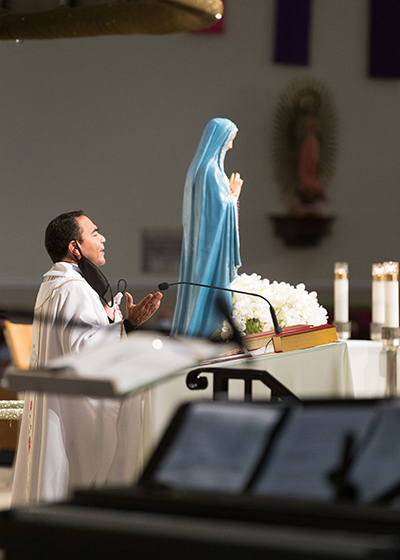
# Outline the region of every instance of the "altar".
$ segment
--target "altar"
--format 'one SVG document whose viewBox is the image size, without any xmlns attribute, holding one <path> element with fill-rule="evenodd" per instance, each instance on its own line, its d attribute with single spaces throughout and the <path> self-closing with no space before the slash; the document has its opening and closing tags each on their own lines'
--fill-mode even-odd
<svg viewBox="0 0 400 560">
<path fill-rule="evenodd" d="M 386 384 L 386 352 L 381 342 L 362 340 L 349 340 L 303 350 L 281 353 L 266 353 L 257 350 L 251 358 L 236 357 L 220 362 L 218 367 L 247 368 L 267 371 L 299 397 L 304 399 L 321 398 L 371 398 L 384 396 Z M 195 399 L 212 399 L 212 389 L 211 376 L 207 389 L 192 391 L 186 385 L 186 375 L 180 375 L 154 386 L 149 390 L 146 400 L 144 424 L 144 436 L 146 444 L 151 449 L 159 439 L 178 407 L 185 402 Z M 244 390 L 241 380 L 231 380 L 229 394 L 230 398 L 242 399 Z M 255 382 L 253 392 L 253 398 L 259 400 L 270 399 L 270 391 L 261 383 Z"/>
</svg>

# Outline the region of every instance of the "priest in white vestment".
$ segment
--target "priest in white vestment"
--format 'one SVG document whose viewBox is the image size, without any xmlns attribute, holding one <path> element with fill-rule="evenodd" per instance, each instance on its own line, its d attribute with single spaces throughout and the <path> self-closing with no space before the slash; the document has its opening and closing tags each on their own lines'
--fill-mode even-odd
<svg viewBox="0 0 400 560">
<path fill-rule="evenodd" d="M 135 478 L 139 466 L 139 454 L 141 427 L 141 395 L 120 401 L 48 394 L 28 393 L 25 398 L 24 410 L 16 459 L 12 499 L 13 506 L 66 499 L 75 488 L 131 483 Z M 35 307 L 30 368 L 44 367 L 54 358 L 98 344 L 104 345 L 122 337 L 152 316 L 159 306 L 162 294 L 149 295 L 135 306 L 131 294 L 127 293 L 126 319 L 122 322 L 119 310 L 104 305 L 93 287 L 102 276 L 97 267 L 105 263 L 104 248 L 105 239 L 90 219 L 81 210 L 61 215 L 51 221 L 46 231 L 45 246 L 55 265 L 46 273 L 38 294 Z M 89 273 L 84 265 L 89 265 Z"/>
</svg>

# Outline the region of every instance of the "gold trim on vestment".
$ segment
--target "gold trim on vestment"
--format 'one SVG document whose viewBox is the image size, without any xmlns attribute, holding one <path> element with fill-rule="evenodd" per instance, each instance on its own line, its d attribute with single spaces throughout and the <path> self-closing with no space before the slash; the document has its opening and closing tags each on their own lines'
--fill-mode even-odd
<svg viewBox="0 0 400 560">
<path fill-rule="evenodd" d="M 66 281 L 52 289 L 51 293 L 47 296 L 45 300 L 37 307 L 33 310 L 35 311 L 39 310 L 44 304 L 52 295 L 54 291 L 60 288 L 66 284 L 70 282 L 76 282 L 74 281 L 87 283 L 86 280 L 82 279 L 71 279 Z"/>
</svg>

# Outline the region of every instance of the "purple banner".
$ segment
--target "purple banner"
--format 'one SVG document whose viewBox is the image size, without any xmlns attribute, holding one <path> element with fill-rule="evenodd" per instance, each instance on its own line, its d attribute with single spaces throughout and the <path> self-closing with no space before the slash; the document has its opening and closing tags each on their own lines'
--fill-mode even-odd
<svg viewBox="0 0 400 560">
<path fill-rule="evenodd" d="M 369 72 L 371 76 L 385 78 L 400 78 L 400 0 L 370 0 L 370 41 L 369 64 Z"/>
<path fill-rule="evenodd" d="M 298 65 L 307 65 L 309 61 L 309 39 L 311 12 L 311 0 L 276 0 L 276 28 L 274 58 L 275 62 Z"/>
</svg>

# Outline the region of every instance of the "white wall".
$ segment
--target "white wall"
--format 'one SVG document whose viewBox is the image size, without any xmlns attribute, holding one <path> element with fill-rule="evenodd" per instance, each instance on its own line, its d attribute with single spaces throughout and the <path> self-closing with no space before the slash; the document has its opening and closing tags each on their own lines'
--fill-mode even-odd
<svg viewBox="0 0 400 560">
<path fill-rule="evenodd" d="M 124 275 L 138 292 L 156 289 L 158 279 L 146 279 L 140 271 L 140 231 L 147 226 L 179 227 L 185 174 L 207 121 L 216 116 L 227 116 L 240 127 L 234 149 L 226 155 L 226 172 L 239 171 L 245 180 L 241 198 L 241 234 L 242 272 L 257 272 L 271 279 L 299 282 L 331 293 L 334 261 L 349 260 L 352 292 L 369 291 L 371 262 L 400 259 L 398 214 L 400 195 L 400 82 L 367 78 L 368 28 L 367 0 L 314 0 L 311 64 L 306 68 L 273 64 L 274 0 L 228 1 L 226 31 L 224 35 L 178 34 L 167 36 L 125 36 L 49 41 L 2 42 L 0 46 L 0 306 L 5 307 L 18 292 L 18 303 L 31 304 L 32 295 L 50 263 L 43 246 L 43 232 L 50 219 L 61 212 L 83 208 L 107 237 L 107 263 L 103 272 L 114 280 Z M 339 116 L 339 152 L 335 176 L 329 187 L 326 212 L 336 216 L 332 234 L 316 248 L 288 249 L 273 233 L 269 213 L 286 211 L 273 175 L 271 153 L 273 115 L 281 91 L 294 77 L 309 75 L 326 83 L 333 95 Z"/>
</svg>

